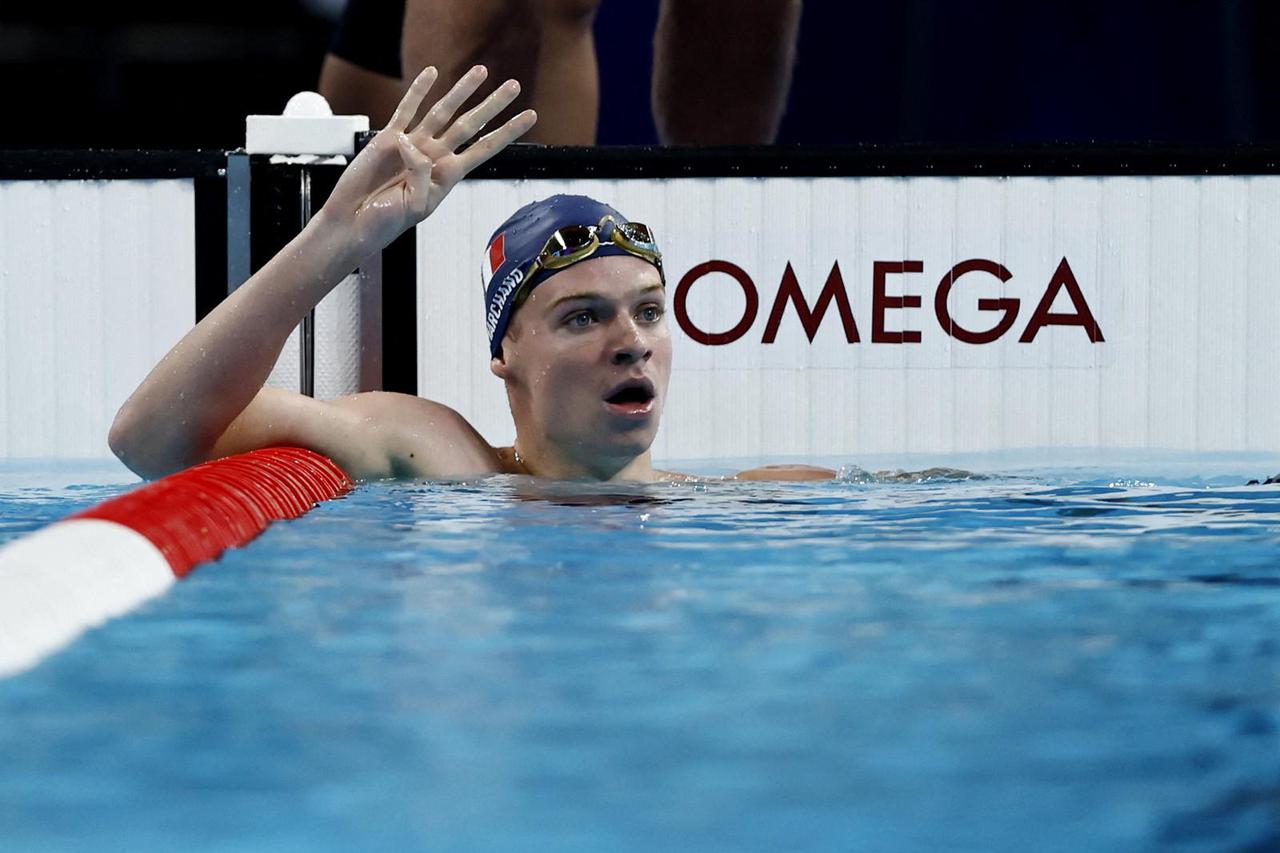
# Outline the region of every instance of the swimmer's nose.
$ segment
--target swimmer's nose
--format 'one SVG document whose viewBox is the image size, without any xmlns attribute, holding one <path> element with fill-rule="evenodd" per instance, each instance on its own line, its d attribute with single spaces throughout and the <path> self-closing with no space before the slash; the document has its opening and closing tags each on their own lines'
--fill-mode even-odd
<svg viewBox="0 0 1280 853">
<path fill-rule="evenodd" d="M 622 324 L 612 357 L 612 362 L 616 365 L 624 365 L 647 361 L 652 354 L 652 349 L 649 345 L 645 335 L 634 321 L 629 321 Z"/>
</svg>

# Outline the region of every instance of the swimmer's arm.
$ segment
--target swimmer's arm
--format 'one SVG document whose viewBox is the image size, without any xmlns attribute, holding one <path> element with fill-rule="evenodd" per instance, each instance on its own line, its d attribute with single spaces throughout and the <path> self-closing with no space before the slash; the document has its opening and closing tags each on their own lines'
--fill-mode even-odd
<svg viewBox="0 0 1280 853">
<path fill-rule="evenodd" d="M 767 465 L 740 472 L 730 479 L 753 481 L 811 481 L 832 479 L 837 476 L 837 472 L 831 469 L 807 465 Z"/>
<path fill-rule="evenodd" d="M 212 449 L 235 418 L 244 412 L 260 391 L 288 337 L 307 312 L 359 261 L 321 210 L 296 238 L 184 336 L 150 373 L 119 410 L 108 437 L 110 447 L 129 468 L 144 478 L 156 478 L 214 457 Z"/>
<path fill-rule="evenodd" d="M 789 92 L 802 4 L 800 0 L 663 0 L 654 40 L 654 68 L 652 84 L 652 109 L 662 143 L 671 145 L 771 144 L 777 135 Z"/>
<path fill-rule="evenodd" d="M 815 466 L 803 465 L 767 465 L 743 471 L 724 478 L 728 480 L 751 481 L 808 481 L 834 479 L 839 473 L 834 470 Z M 658 479 L 667 482 L 680 482 L 699 481 L 706 478 L 678 472 L 655 470 Z"/>
<path fill-rule="evenodd" d="M 459 477 L 495 472 L 495 452 L 463 417 L 449 407 L 411 395 L 386 392 L 367 392 L 329 401 L 318 401 L 303 395 L 277 389 L 262 389 L 219 438 L 209 455 L 217 458 L 269 446 L 302 446 L 329 457 L 355 480 L 409 477 Z"/>
<path fill-rule="evenodd" d="M 346 168 L 325 205 L 289 244 L 190 331 L 156 366 L 119 411 L 109 434 L 109 446 L 128 467 L 145 478 L 158 477 L 211 458 L 222 435 L 257 397 L 291 330 L 358 263 L 431 213 L 460 179 L 529 129 L 536 117 L 522 113 L 461 151 L 457 150 L 518 95 L 519 86 L 510 80 L 473 109 L 454 121 L 453 114 L 484 80 L 484 69 L 475 69 L 431 107 L 419 124 L 409 127 L 436 75 L 430 68 L 415 80 L 390 122 Z M 302 416 L 320 418 L 325 409 L 298 403 Z"/>
</svg>

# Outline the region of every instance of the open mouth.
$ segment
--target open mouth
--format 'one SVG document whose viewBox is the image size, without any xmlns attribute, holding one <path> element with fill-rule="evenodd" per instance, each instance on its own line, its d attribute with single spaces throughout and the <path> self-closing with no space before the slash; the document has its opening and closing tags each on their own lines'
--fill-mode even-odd
<svg viewBox="0 0 1280 853">
<path fill-rule="evenodd" d="M 653 385 L 648 379 L 632 379 L 615 386 L 604 399 L 611 408 L 620 413 L 636 415 L 646 414 L 652 410 L 653 402 L 656 395 Z"/>
</svg>

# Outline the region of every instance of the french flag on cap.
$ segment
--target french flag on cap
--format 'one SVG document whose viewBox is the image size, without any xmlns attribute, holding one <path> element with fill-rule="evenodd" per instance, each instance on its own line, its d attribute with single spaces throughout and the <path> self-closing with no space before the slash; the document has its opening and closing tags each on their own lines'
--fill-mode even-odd
<svg viewBox="0 0 1280 853">
<path fill-rule="evenodd" d="M 490 245 L 488 250 L 489 270 L 490 278 L 494 275 L 506 260 L 505 249 L 505 233 L 500 233 L 497 237 Z"/>
</svg>

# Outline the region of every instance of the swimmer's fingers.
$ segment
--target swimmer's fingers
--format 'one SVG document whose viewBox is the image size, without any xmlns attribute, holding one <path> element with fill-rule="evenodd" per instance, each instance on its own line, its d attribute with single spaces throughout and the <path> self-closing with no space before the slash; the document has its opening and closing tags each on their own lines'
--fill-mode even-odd
<svg viewBox="0 0 1280 853">
<path fill-rule="evenodd" d="M 480 104 L 465 114 L 450 126 L 441 139 L 449 151 L 455 151 L 479 132 L 497 115 L 517 98 L 520 92 L 520 85 L 515 79 L 507 81 L 496 89 Z"/>
<path fill-rule="evenodd" d="M 536 122 L 537 114 L 531 109 L 522 112 L 505 123 L 500 127 L 482 137 L 474 144 L 456 156 L 460 162 L 462 176 L 467 174 L 488 160 L 531 129 Z"/>
<path fill-rule="evenodd" d="M 432 106 L 418 127 L 413 130 L 414 135 L 436 136 L 448 123 L 459 108 L 478 88 L 487 76 L 488 72 L 484 66 L 478 65 L 471 69 L 437 102 Z"/>
<path fill-rule="evenodd" d="M 424 98 L 435 82 L 438 76 L 438 70 L 433 66 L 428 66 L 419 73 L 400 102 L 386 128 L 396 132 L 404 132 L 417 113 Z"/>
<path fill-rule="evenodd" d="M 404 200 L 405 207 L 414 217 L 416 221 L 420 221 L 430 213 L 430 197 L 433 166 L 432 160 L 416 146 L 406 134 L 400 133 L 396 136 L 399 153 L 405 169 Z"/>
</svg>

